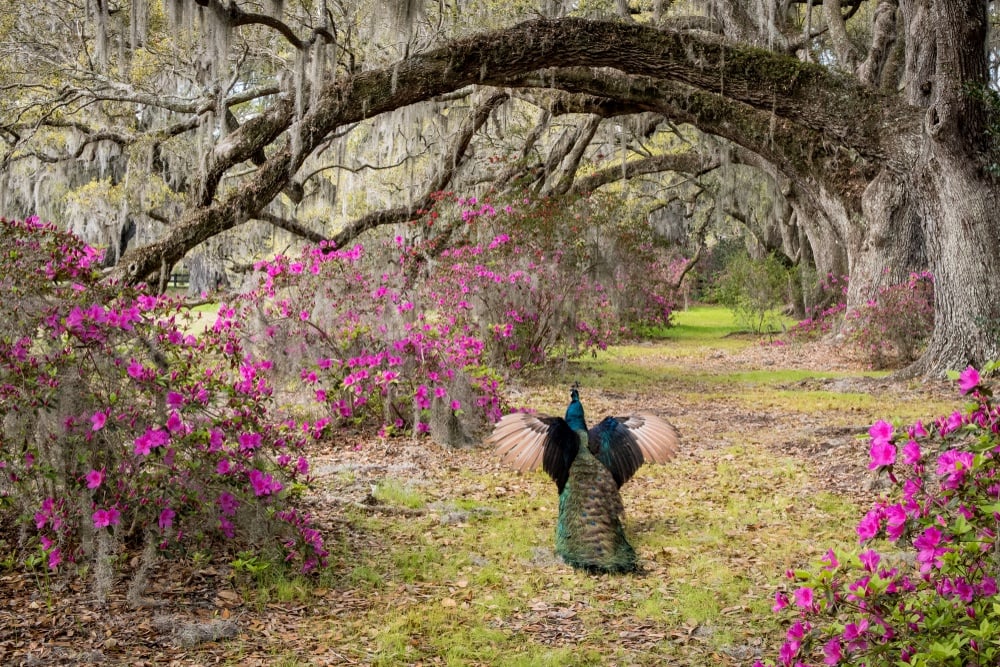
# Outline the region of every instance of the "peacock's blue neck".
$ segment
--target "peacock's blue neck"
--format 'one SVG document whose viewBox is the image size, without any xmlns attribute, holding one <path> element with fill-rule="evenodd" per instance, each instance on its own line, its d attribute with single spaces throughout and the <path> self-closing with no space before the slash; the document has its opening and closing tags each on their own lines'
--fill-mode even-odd
<svg viewBox="0 0 1000 667">
<path fill-rule="evenodd" d="M 577 389 L 571 389 L 571 401 L 568 406 L 565 415 L 565 420 L 574 431 L 587 431 L 583 407 L 579 399 L 579 395 Z"/>
</svg>

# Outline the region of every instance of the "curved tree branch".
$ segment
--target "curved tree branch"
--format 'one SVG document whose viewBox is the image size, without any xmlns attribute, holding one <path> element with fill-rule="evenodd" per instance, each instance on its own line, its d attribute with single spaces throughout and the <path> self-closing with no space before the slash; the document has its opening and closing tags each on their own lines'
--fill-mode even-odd
<svg viewBox="0 0 1000 667">
<path fill-rule="evenodd" d="M 253 217 L 257 219 L 289 232 L 313 243 L 318 244 L 327 240 L 325 236 L 306 227 L 295 221 L 276 215 L 270 213 L 262 212 Z"/>
<path fill-rule="evenodd" d="M 900 108 L 894 98 L 869 90 L 853 79 L 787 57 L 753 49 L 735 48 L 697 35 L 658 31 L 647 26 L 575 19 L 549 20 L 539 19 L 498 31 L 472 36 L 405 59 L 390 67 L 358 73 L 326 88 L 300 121 L 300 150 L 293 153 L 290 146 L 274 152 L 254 176 L 232 194 L 217 202 L 204 200 L 160 241 L 127 253 L 113 277 L 138 282 L 156 274 L 162 264 L 172 265 L 194 246 L 256 214 L 274 198 L 313 150 L 340 126 L 421 101 L 472 84 L 504 85 L 509 78 L 545 67 L 607 67 L 636 76 L 661 83 L 645 87 L 642 108 L 667 113 L 680 109 L 697 123 L 711 126 L 732 139 L 740 134 L 734 123 L 749 123 L 758 143 L 765 146 L 769 135 L 775 137 L 770 156 L 809 177 L 826 176 L 812 163 L 813 150 L 843 158 L 842 171 L 861 170 L 858 157 L 877 162 L 886 160 L 881 135 L 885 118 L 909 119 L 913 111 Z M 248 121 L 217 144 L 208 160 L 208 182 L 272 142 L 291 125 L 295 103 L 282 98 L 268 111 Z M 623 91 L 622 99 L 638 99 L 634 91 Z M 607 74 L 599 87 L 614 88 Z M 804 143 L 787 140 L 804 137 L 810 140 Z"/>
<path fill-rule="evenodd" d="M 671 171 L 699 176 L 719 166 L 718 159 L 698 151 L 690 151 L 682 153 L 661 155 L 644 159 L 625 162 L 624 167 L 618 165 L 606 168 L 579 179 L 573 185 L 571 191 L 586 195 L 607 184 L 623 179 L 627 180 L 642 175 Z"/>
</svg>

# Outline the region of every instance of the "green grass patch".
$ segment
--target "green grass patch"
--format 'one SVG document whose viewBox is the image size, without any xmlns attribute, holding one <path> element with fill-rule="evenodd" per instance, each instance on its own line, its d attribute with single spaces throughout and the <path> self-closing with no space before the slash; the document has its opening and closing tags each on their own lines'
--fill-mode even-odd
<svg viewBox="0 0 1000 667">
<path fill-rule="evenodd" d="M 373 494 L 374 498 L 380 502 L 391 505 L 415 509 L 420 509 L 426 505 L 426 500 L 423 495 L 411 485 L 395 479 L 388 478 L 376 484 Z"/>
</svg>

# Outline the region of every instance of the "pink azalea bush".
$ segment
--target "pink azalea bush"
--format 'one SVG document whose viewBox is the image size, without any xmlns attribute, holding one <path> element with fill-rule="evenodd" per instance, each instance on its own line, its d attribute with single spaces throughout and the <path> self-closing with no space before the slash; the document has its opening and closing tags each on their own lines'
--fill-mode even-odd
<svg viewBox="0 0 1000 667">
<path fill-rule="evenodd" d="M 899 367 L 916 359 L 933 330 L 934 318 L 934 301 L 933 278 L 929 272 L 912 273 L 907 282 L 882 288 L 876 298 L 869 301 L 860 309 L 849 314 L 846 321 L 848 345 L 874 368 Z"/>
<path fill-rule="evenodd" d="M 814 570 L 788 571 L 788 587 L 776 593 L 774 610 L 792 616 L 778 659 L 754 664 L 791 666 L 840 665 L 986 666 L 1000 664 L 1000 601 L 998 597 L 1000 502 L 1000 407 L 996 406 L 991 388 L 976 369 L 969 367 L 957 375 L 959 388 L 971 401 L 965 410 L 902 428 L 881 420 L 869 429 L 871 467 L 887 473 L 896 491 L 876 504 L 856 526 L 861 548 L 857 553 L 827 553 Z"/>
<path fill-rule="evenodd" d="M 255 348 L 275 350 L 284 375 L 297 391 L 304 387 L 323 414 L 314 426 L 325 430 L 346 424 L 380 427 L 383 437 L 399 431 L 427 432 L 433 402 L 443 403 L 449 411 L 475 410 L 492 418 L 499 413 L 499 379 L 484 363 L 484 343 L 479 330 L 470 323 L 469 305 L 458 301 L 432 311 L 407 277 L 404 265 L 397 259 L 394 265 L 384 266 L 360 245 L 341 251 L 324 244 L 307 248 L 296 258 L 280 256 L 257 265 L 263 276 L 259 289 L 237 306 L 242 317 L 258 322 L 251 340 Z"/>
<path fill-rule="evenodd" d="M 552 229 L 561 210 L 550 202 L 519 201 L 503 205 L 440 193 L 441 208 L 426 212 L 423 220 L 387 242 L 337 249 L 325 244 L 305 248 L 299 255 L 259 262 L 260 287 L 235 308 L 257 323 L 254 346 L 278 351 L 274 358 L 289 380 L 304 384 L 323 411 L 322 424 L 331 427 L 348 424 L 376 426 L 384 436 L 402 432 L 425 433 L 432 429 L 435 414 L 463 418 L 473 432 L 493 423 L 500 415 L 499 387 L 504 380 L 559 358 L 569 358 L 609 346 L 627 332 L 612 292 L 590 276 L 586 247 L 560 242 Z M 651 280 L 646 291 L 661 302 L 650 317 L 661 323 L 668 321 L 671 304 Z M 432 232 L 450 225 L 450 232 L 435 236 Z"/>
<path fill-rule="evenodd" d="M 840 276 L 830 273 L 819 281 L 818 288 L 820 296 L 819 303 L 814 307 L 807 309 L 806 317 L 798 322 L 787 331 L 790 338 L 801 340 L 814 340 L 835 332 L 839 326 L 846 307 L 845 299 L 848 288 L 848 276 Z"/>
<path fill-rule="evenodd" d="M 0 508 L 23 526 L 21 549 L 36 552 L 51 570 L 95 557 L 95 544 L 146 545 L 161 553 L 188 549 L 229 551 L 252 549 L 287 561 L 306 571 L 322 565 L 326 555 L 321 536 L 295 502 L 294 487 L 309 478 L 303 448 L 315 430 L 283 419 L 275 411 L 268 371 L 271 361 L 248 353 L 242 324 L 225 305 L 212 325 L 199 335 L 188 332 L 187 311 L 169 299 L 98 281 L 99 252 L 33 217 L 23 221 L 0 220 L 0 304 L 5 315 L 0 324 L 0 414 L 3 418 L 0 445 Z"/>
</svg>

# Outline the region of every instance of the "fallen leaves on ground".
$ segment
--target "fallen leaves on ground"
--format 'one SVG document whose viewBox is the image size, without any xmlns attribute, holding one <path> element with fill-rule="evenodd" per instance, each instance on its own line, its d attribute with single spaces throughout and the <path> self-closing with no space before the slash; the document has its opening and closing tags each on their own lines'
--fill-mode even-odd
<svg viewBox="0 0 1000 667">
<path fill-rule="evenodd" d="M 506 507 L 503 503 L 537 493 L 543 482 L 502 469 L 489 450 L 447 450 L 427 442 L 399 438 L 384 442 L 359 433 L 345 433 L 337 441 L 318 444 L 311 457 L 317 483 L 308 503 L 331 540 L 342 544 L 332 579 L 292 603 L 248 599 L 226 564 L 196 565 L 191 561 L 159 563 L 138 606 L 116 592 L 99 605 L 87 583 L 13 569 L 0 573 L 0 665 L 108 664 L 173 665 L 369 664 L 380 660 L 379 615 L 435 607 L 445 614 L 477 614 L 498 636 L 558 649 L 583 647 L 636 664 L 744 665 L 768 649 L 748 605 L 772 594 L 770 586 L 781 574 L 762 552 L 762 535 L 777 528 L 748 517 L 726 530 L 726 545 L 713 556 L 749 582 L 745 598 L 718 611 L 730 639 L 724 652 L 715 637 L 720 628 L 679 617 L 664 621 L 678 586 L 697 586 L 700 582 L 669 580 L 669 573 L 692 554 L 672 546 L 641 553 L 645 572 L 641 577 L 586 577 L 560 563 L 545 542 L 527 559 L 502 564 L 509 575 L 533 578 L 535 595 L 497 605 L 493 596 L 509 595 L 503 583 L 475 584 L 476 561 L 450 581 L 397 581 L 391 573 L 375 573 L 381 582 L 367 587 L 347 578 L 353 554 L 383 554 L 387 563 L 404 540 L 427 539 L 443 553 Z M 746 447 L 796 459 L 808 472 L 807 483 L 794 492 L 804 497 L 820 488 L 864 505 L 879 488 L 867 466 L 866 426 L 884 415 L 865 412 L 783 411 L 780 406 L 750 405 L 713 387 L 710 401 L 663 386 L 647 391 L 603 393 L 599 387 L 590 387 L 585 400 L 591 419 L 650 405 L 676 424 L 683 434 L 683 452 L 674 465 L 683 472 L 687 486 L 665 490 L 641 473 L 625 489 L 631 530 L 638 535 L 673 530 L 672 508 L 695 501 L 706 517 L 756 482 L 751 479 L 721 484 L 714 471 L 742 464 L 733 447 Z M 727 373 L 737 369 L 844 369 L 850 367 L 821 344 L 803 347 L 755 345 L 736 353 L 706 350 L 705 354 L 672 359 L 669 344 L 651 344 L 643 363 L 687 364 L 698 374 Z M 896 404 L 948 400 L 952 392 L 942 384 L 905 384 L 862 378 L 808 379 L 789 385 L 789 391 L 844 391 L 877 395 L 887 410 Z M 413 484 L 427 501 L 425 508 L 409 510 L 373 501 L 372 486 L 387 477 Z M 427 637 L 412 633 L 409 648 L 422 664 L 444 663 Z M 553 522 L 557 504 L 553 493 L 522 513 L 525 521 Z M 654 598 L 668 608 L 657 616 L 640 608 Z M 362 514 L 386 529 L 368 531 L 356 519 Z"/>
</svg>

